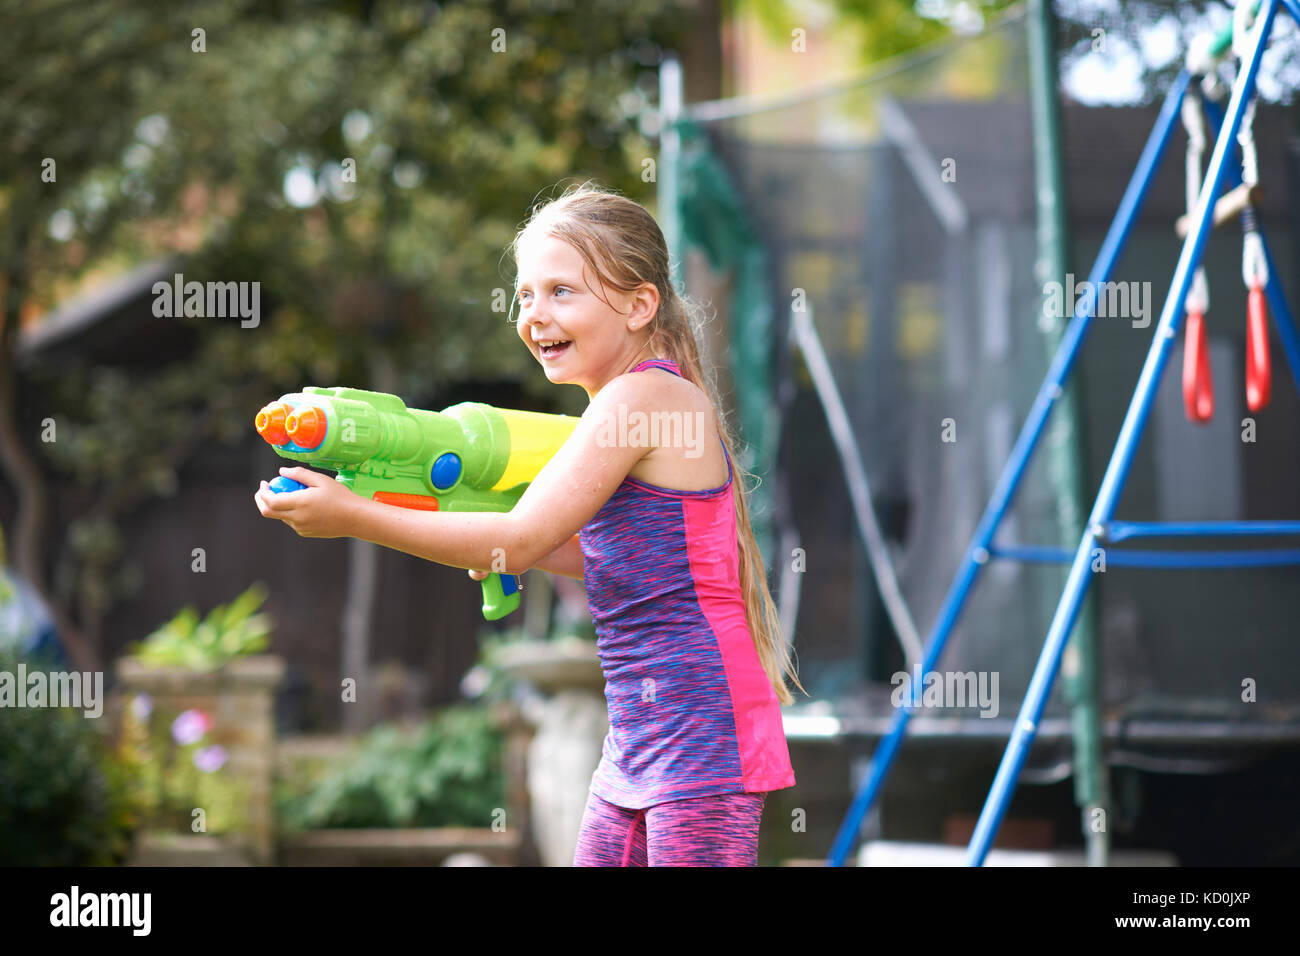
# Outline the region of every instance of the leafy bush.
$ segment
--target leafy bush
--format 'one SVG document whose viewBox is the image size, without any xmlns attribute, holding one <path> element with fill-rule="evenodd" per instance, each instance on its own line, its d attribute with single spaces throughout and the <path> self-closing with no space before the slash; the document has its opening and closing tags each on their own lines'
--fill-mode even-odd
<svg viewBox="0 0 1300 956">
<path fill-rule="evenodd" d="M 486 709 L 452 705 L 411 732 L 388 724 L 371 731 L 352 755 L 329 766 L 320 779 L 297 785 L 283 785 L 276 798 L 280 827 L 289 831 L 323 828 L 395 828 L 451 826 L 490 827 L 494 811 L 504 806 L 504 779 L 501 764 L 503 740 Z"/>
<path fill-rule="evenodd" d="M 96 866 L 121 864 L 129 854 L 131 834 L 138 822 L 138 809 L 130 793 L 125 773 L 113 760 L 98 728 L 98 720 L 85 717 L 81 711 L 55 707 L 0 707 L 0 866 Z M 16 674 L 20 656 L 0 650 L 0 669 Z M 56 669 L 45 659 L 26 657 L 27 672 Z"/>
<path fill-rule="evenodd" d="M 268 646 L 271 622 L 267 615 L 254 613 L 269 595 L 266 586 L 256 583 L 228 604 L 217 606 L 201 621 L 194 606 L 186 606 L 172 619 L 132 648 L 131 655 L 150 664 L 201 669 L 214 669 L 238 656 L 260 652 Z"/>
</svg>

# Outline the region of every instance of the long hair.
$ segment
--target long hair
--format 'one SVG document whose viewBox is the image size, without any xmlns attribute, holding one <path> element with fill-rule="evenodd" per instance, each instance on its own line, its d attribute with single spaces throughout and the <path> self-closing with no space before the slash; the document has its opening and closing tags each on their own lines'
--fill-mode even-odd
<svg viewBox="0 0 1300 956">
<path fill-rule="evenodd" d="M 738 464 L 733 435 L 723 414 L 712 373 L 706 375 L 699 356 L 697 333 L 705 322 L 704 311 L 697 301 L 679 294 L 671 281 L 667 248 L 661 229 L 647 210 L 634 201 L 587 183 L 569 188 L 560 198 L 539 204 L 511 243 L 510 252 L 515 261 L 525 235 L 549 235 L 571 244 L 605 287 L 627 293 L 646 281 L 655 285 L 661 302 L 650 328 L 650 342 L 655 354 L 672 358 L 685 378 L 706 392 L 717 414 L 720 436 L 733 463 L 733 494 L 738 538 L 739 574 L 748 621 L 757 654 L 781 704 L 790 705 L 795 699 L 785 683 L 786 674 L 802 692 L 791 656 L 790 647 L 782 635 L 779 614 L 771 596 L 761 554 L 751 525 L 744 479 L 756 477 Z"/>
</svg>

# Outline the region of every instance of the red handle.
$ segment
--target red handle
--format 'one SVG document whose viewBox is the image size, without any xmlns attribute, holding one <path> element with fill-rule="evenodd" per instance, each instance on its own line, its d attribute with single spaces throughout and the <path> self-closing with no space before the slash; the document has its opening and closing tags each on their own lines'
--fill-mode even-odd
<svg viewBox="0 0 1300 956">
<path fill-rule="evenodd" d="M 1248 320 L 1246 344 L 1246 392 L 1249 409 L 1253 412 L 1260 410 L 1269 403 L 1271 396 L 1271 365 L 1268 336 L 1266 303 L 1263 289 L 1258 285 L 1254 285 L 1249 289 L 1248 304 Z"/>
<path fill-rule="evenodd" d="M 1204 318 L 1200 312 L 1188 311 L 1183 370 L 1183 395 L 1186 415 L 1191 422 L 1200 423 L 1208 422 L 1213 415 L 1214 401 Z"/>
</svg>

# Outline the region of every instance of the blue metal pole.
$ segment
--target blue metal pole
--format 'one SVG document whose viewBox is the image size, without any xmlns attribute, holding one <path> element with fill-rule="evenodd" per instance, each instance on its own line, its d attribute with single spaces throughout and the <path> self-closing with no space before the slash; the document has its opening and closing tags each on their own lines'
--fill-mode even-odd
<svg viewBox="0 0 1300 956">
<path fill-rule="evenodd" d="M 1110 542 L 1117 542 L 1134 537 L 1253 536 L 1300 535 L 1300 521 L 1276 521 L 1260 520 L 1254 521 L 1127 522 L 1123 521 L 1109 521 L 1105 527 L 1105 539 Z"/>
<path fill-rule="evenodd" d="M 1293 566 L 1300 565 L 1300 550 L 1283 550 L 1279 549 L 1199 552 L 1185 551 L 1150 551 L 1125 549 L 1108 551 L 1105 558 L 1107 567 L 1174 568 L 1183 569 L 1208 569 Z M 1072 564 L 1074 556 L 1068 549 L 1048 546 L 1021 545 L 994 548 L 992 557 L 1027 563 L 1056 564 Z"/>
<path fill-rule="evenodd" d="M 1279 334 L 1292 373 L 1293 383 L 1300 391 L 1300 334 L 1288 305 L 1278 272 L 1275 265 L 1263 226 L 1257 223 L 1257 230 L 1260 238 L 1269 277 L 1265 287 L 1265 293 L 1270 305 L 1275 327 Z M 1203 99 L 1210 127 L 1216 138 L 1223 120 L 1222 112 L 1213 100 Z M 1235 161 L 1229 168 L 1230 188 L 1241 184 L 1241 173 Z"/>
<path fill-rule="evenodd" d="M 1185 300 L 1196 264 L 1200 261 L 1211 227 L 1210 213 L 1226 170 L 1229 153 L 1255 82 L 1263 51 L 1277 8 L 1277 0 L 1264 0 L 1257 38 L 1244 68 L 1235 84 L 1228 110 L 1227 127 L 1219 136 L 1196 207 L 1192 232 L 1184 244 L 1162 314 L 1085 532 L 1081 540 L 1060 601 L 1010 739 L 968 849 L 967 864 L 982 865 L 1008 805 L 1016 781 L 1031 746 L 1063 653 L 1091 576 L 1091 554 L 1105 522 L 1109 521 L 1125 481 L 1162 372 L 1181 324 Z"/>
<path fill-rule="evenodd" d="M 1008 461 L 1001 474 L 930 635 L 922 665 L 922 674 L 933 671 L 982 565 L 988 561 L 990 544 L 1019 486 L 1031 456 L 1082 345 L 1095 305 L 1095 297 L 1083 296 L 1067 328 Z M 1179 108 L 1191 77 L 1183 70 L 1172 85 L 1120 203 L 1088 280 L 1094 289 L 1109 278 L 1125 244 L 1179 116 Z M 889 730 L 874 753 L 863 782 L 838 831 L 826 865 L 841 867 L 857 836 L 861 821 L 876 799 L 901 744 L 913 709 L 905 707 L 896 710 Z"/>
</svg>

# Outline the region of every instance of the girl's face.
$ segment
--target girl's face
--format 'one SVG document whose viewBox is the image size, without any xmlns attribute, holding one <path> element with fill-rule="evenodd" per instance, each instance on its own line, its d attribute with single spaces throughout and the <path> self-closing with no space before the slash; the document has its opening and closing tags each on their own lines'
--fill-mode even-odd
<svg viewBox="0 0 1300 956">
<path fill-rule="evenodd" d="M 525 238 L 520 244 L 517 257 L 518 281 L 516 293 L 519 310 L 518 331 L 522 340 L 539 361 L 551 382 L 558 384 L 579 384 L 593 397 L 607 382 L 631 369 L 640 359 L 648 357 L 648 325 L 659 309 L 658 291 L 652 283 L 645 283 L 635 292 L 623 293 L 605 287 L 589 270 L 575 247 L 551 235 Z M 551 342 L 566 343 L 552 349 Z"/>
</svg>

